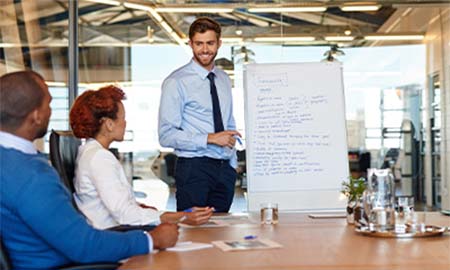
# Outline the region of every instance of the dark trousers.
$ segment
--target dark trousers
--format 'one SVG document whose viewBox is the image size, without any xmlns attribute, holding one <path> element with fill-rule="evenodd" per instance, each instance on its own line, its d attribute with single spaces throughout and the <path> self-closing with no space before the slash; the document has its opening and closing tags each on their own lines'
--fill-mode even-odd
<svg viewBox="0 0 450 270">
<path fill-rule="evenodd" d="M 185 158 L 179 157 L 176 164 L 175 178 L 176 182 L 176 189 L 177 211 L 182 211 L 194 206 L 210 206 L 215 208 L 216 212 L 228 212 L 230 208 L 233 198 L 236 179 L 236 173 L 235 169 L 231 167 L 228 160 L 222 160 L 205 157 L 189 158 Z"/>
</svg>

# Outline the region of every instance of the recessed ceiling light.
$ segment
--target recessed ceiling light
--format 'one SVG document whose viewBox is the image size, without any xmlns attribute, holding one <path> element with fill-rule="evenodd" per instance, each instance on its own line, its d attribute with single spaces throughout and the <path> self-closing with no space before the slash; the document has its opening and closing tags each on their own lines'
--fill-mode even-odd
<svg viewBox="0 0 450 270">
<path fill-rule="evenodd" d="M 121 5 L 121 2 L 120 1 L 112 0 L 89 0 L 87 1 L 94 2 L 108 5 L 119 6 Z"/>
<path fill-rule="evenodd" d="M 273 13 L 294 12 L 323 12 L 327 10 L 327 7 L 323 6 L 313 6 L 309 7 L 261 7 L 249 8 L 248 10 L 249 12 L 258 13 Z"/>
<path fill-rule="evenodd" d="M 364 36 L 364 39 L 369 40 L 422 40 L 424 39 L 424 35 L 371 35 L 369 36 Z"/>
<path fill-rule="evenodd" d="M 301 37 L 255 37 L 254 40 L 256 42 L 289 42 L 308 41 L 314 41 L 315 39 L 315 37 L 305 36 Z"/>
<path fill-rule="evenodd" d="M 197 7 L 161 7 L 159 8 L 155 8 L 156 13 L 157 12 L 166 13 L 229 13 L 233 12 L 233 8 L 217 8 Z"/>
<path fill-rule="evenodd" d="M 323 38 L 327 41 L 351 41 L 355 39 L 355 37 L 351 36 L 327 36 Z"/>
<path fill-rule="evenodd" d="M 340 6 L 340 9 L 343 11 L 347 11 L 345 12 L 352 11 L 376 11 L 382 6 L 378 5 L 343 5 L 345 6 Z"/>
</svg>

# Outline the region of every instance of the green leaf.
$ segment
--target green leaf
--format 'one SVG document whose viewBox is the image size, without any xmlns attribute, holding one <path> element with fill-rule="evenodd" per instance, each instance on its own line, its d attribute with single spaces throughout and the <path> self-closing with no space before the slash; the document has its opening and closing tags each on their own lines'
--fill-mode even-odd
<svg viewBox="0 0 450 270">
<path fill-rule="evenodd" d="M 345 195 L 348 199 L 349 203 L 351 201 L 355 201 L 359 200 L 362 196 L 364 191 L 366 188 L 366 182 L 364 178 L 355 178 L 349 177 L 349 181 L 344 181 L 342 182 L 342 186 L 341 193 Z"/>
</svg>

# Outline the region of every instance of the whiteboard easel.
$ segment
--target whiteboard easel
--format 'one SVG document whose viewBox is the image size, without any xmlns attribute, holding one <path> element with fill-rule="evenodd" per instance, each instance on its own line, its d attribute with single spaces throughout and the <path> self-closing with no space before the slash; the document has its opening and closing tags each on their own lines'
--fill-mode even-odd
<svg viewBox="0 0 450 270">
<path fill-rule="evenodd" d="M 342 68 L 340 63 L 294 63 L 290 64 L 251 64 L 246 66 L 244 72 L 246 135 L 247 148 L 246 154 L 248 189 L 248 211 L 259 210 L 259 204 L 263 202 L 278 202 L 280 210 L 324 210 L 343 209 L 346 203 L 340 194 L 341 184 L 349 175 Z"/>
</svg>

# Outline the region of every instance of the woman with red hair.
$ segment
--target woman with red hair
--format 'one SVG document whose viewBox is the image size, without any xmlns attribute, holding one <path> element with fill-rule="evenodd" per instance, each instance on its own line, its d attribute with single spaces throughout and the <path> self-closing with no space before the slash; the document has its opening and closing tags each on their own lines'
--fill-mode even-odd
<svg viewBox="0 0 450 270">
<path fill-rule="evenodd" d="M 126 126 L 124 106 L 122 102 L 125 98 L 124 92 L 120 89 L 111 85 L 102 88 L 96 91 L 88 90 L 77 98 L 70 112 L 70 124 L 76 137 L 87 139 L 86 143 L 79 148 L 76 164 L 74 183 L 75 189 L 75 201 L 78 207 L 94 227 L 101 229 L 111 228 L 120 225 L 140 225 L 157 224 L 161 222 L 177 222 L 183 219 L 185 223 L 196 225 L 204 223 L 208 221 L 213 209 L 208 207 L 201 208 L 195 207 L 193 212 L 160 212 L 150 207 L 137 203 L 131 186 L 127 180 L 123 169 L 119 162 L 108 149 L 111 143 L 115 141 L 123 141 Z"/>
</svg>

